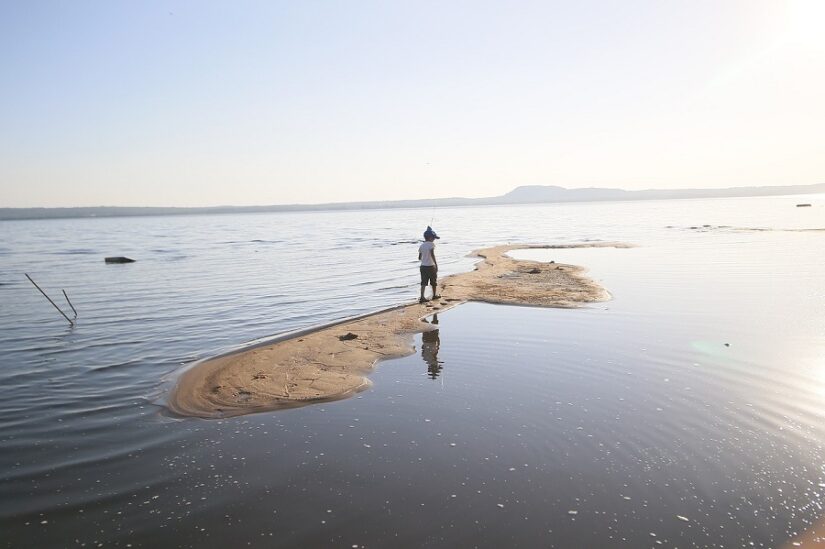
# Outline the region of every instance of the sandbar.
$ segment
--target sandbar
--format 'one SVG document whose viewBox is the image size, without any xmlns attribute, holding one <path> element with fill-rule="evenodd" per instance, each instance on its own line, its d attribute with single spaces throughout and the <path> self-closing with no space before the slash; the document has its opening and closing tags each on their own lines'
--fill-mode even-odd
<svg viewBox="0 0 825 549">
<path fill-rule="evenodd" d="M 369 387 L 371 382 L 366 377 L 380 360 L 401 357 L 413 353 L 413 334 L 434 329 L 424 318 L 470 301 L 477 301 L 500 304 L 569 308 L 609 299 L 609 293 L 597 283 L 584 275 L 584 267 L 563 264 L 518 260 L 508 256 L 507 252 L 518 249 L 549 249 L 603 247 L 630 247 L 622 243 L 597 242 L 565 245 L 504 245 L 477 250 L 471 254 L 480 258 L 473 271 L 444 277 L 439 284 L 440 299 L 421 304 L 413 303 L 319 328 L 268 344 L 245 348 L 232 353 L 198 362 L 180 375 L 167 400 L 168 408 L 177 415 L 207 418 L 219 418 L 305 405 L 345 398 Z"/>
</svg>

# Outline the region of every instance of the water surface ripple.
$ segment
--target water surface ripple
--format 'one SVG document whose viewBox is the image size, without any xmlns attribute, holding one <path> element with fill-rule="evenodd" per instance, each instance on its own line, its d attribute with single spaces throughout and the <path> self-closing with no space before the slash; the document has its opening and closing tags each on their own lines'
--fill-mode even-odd
<svg viewBox="0 0 825 549">
<path fill-rule="evenodd" d="M 825 402 L 825 262 L 821 262 L 823 232 L 795 230 L 823 227 L 825 196 L 812 196 L 813 208 L 794 209 L 799 197 L 376 211 L 0 222 L 0 382 L 7 393 L 0 406 L 0 545 L 8 547 L 124 546 L 145 547 L 481 546 L 634 547 L 657 545 L 688 547 L 777 547 L 822 519 L 825 482 L 823 454 Z M 268 336 L 398 304 L 417 296 L 416 240 L 430 220 L 443 237 L 437 246 L 442 275 L 471 269 L 470 249 L 510 242 L 627 241 L 638 248 L 522 252 L 535 259 L 586 264 L 615 299 L 575 311 L 467 304 L 439 316 L 439 332 L 416 336 L 416 354 L 379 365 L 372 389 L 349 400 L 219 421 L 172 418 L 163 409 L 164 380 L 192 362 Z M 64 288 L 81 315 L 71 328 L 24 279 L 27 272 L 61 305 Z M 107 255 L 133 256 L 133 265 L 105 265 Z"/>
</svg>

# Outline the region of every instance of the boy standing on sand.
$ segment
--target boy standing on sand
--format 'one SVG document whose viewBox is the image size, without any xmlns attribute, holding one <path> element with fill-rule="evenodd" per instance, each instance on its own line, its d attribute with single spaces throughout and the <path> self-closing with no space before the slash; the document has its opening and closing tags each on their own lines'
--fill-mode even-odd
<svg viewBox="0 0 825 549">
<path fill-rule="evenodd" d="M 435 245 L 433 240 L 441 238 L 428 225 L 424 235 L 425 241 L 419 246 L 419 253 L 421 281 L 421 286 L 419 303 L 424 303 L 427 301 L 424 296 L 426 287 L 429 283 L 432 288 L 432 299 L 437 299 L 441 297 L 437 294 L 437 272 L 438 268 L 434 250 Z"/>
</svg>

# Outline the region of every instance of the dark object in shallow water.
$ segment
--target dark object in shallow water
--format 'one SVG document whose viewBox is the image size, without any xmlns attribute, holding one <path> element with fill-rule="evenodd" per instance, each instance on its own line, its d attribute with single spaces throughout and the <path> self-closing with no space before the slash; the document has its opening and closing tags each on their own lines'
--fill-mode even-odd
<svg viewBox="0 0 825 549">
<path fill-rule="evenodd" d="M 730 347 L 730 343 L 724 343 L 725 348 L 726 347 Z"/>
<path fill-rule="evenodd" d="M 112 257 L 105 257 L 105 263 L 110 264 L 116 264 L 131 263 L 137 261 L 130 258 L 122 256 L 116 256 Z"/>
<path fill-rule="evenodd" d="M 339 336 L 339 340 L 344 341 L 352 340 L 358 338 L 358 335 L 351 332 L 348 332 L 347 334 Z"/>
<path fill-rule="evenodd" d="M 796 207 L 811 207 L 811 204 L 809 203 L 800 203 L 802 204 L 797 204 Z"/>
</svg>

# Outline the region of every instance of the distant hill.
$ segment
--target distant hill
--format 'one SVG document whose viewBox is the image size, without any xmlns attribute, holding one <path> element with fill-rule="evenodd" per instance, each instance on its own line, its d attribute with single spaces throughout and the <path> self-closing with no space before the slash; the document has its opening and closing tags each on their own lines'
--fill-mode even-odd
<svg viewBox="0 0 825 549">
<path fill-rule="evenodd" d="M 601 188 L 566 189 L 562 187 L 533 185 L 529 186 L 521 186 L 496 199 L 500 203 L 586 202 L 595 201 L 643 200 L 736 197 L 825 193 L 825 184 L 810 185 L 749 187 L 734 187 L 715 189 L 694 189 L 626 191 L 621 189 Z"/>
<path fill-rule="evenodd" d="M 592 188 L 569 189 L 557 186 L 528 185 L 518 187 L 502 196 L 483 198 L 451 198 L 412 200 L 256 206 L 228 206 L 183 208 L 177 207 L 106 207 L 42 208 L 0 208 L 0 220 L 66 218 L 208 214 L 307 211 L 381 209 L 517 204 L 669 199 L 741 197 L 825 193 L 825 184 L 805 185 L 752 187 L 734 187 L 719 189 L 704 189 L 652 190 L 631 191 L 607 188 Z"/>
<path fill-rule="evenodd" d="M 633 200 L 633 192 L 620 189 L 597 188 L 569 189 L 557 186 L 549 186 L 531 185 L 529 186 L 520 186 L 499 198 L 504 202 L 509 204 L 518 203 L 561 202 L 597 201 Z"/>
</svg>

